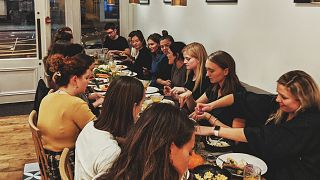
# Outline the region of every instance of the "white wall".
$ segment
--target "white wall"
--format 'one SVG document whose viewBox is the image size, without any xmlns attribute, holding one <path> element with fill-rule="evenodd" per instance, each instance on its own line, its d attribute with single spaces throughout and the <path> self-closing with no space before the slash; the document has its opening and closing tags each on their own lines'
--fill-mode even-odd
<svg viewBox="0 0 320 180">
<path fill-rule="evenodd" d="M 135 9 L 132 14 L 133 22 L 133 29 L 140 29 L 144 33 L 145 37 L 154 32 L 160 33 L 162 29 L 166 29 L 174 37 L 176 41 L 183 41 L 186 43 L 196 41 L 204 44 L 209 54 L 217 50 L 224 50 L 230 53 L 236 61 L 238 75 L 241 81 L 245 82 L 264 89 L 271 92 L 275 92 L 276 81 L 278 77 L 289 70 L 300 69 L 305 71 L 313 76 L 316 81 L 320 84 L 320 6 L 312 4 L 297 5 L 293 3 L 293 0 L 240 0 L 235 4 L 208 4 L 203 0 L 188 0 L 188 7 L 174 7 L 163 3 L 163 0 L 151 0 L 150 5 L 145 5 L 131 6 Z"/>
</svg>

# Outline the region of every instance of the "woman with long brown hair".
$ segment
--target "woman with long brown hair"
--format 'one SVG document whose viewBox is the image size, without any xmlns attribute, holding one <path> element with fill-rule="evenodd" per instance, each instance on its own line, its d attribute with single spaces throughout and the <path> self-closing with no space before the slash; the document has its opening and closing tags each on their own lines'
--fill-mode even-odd
<svg viewBox="0 0 320 180">
<path fill-rule="evenodd" d="M 144 98 L 144 87 L 140 81 L 132 77 L 123 76 L 117 78 L 112 81 L 106 93 L 106 97 L 103 103 L 102 111 L 98 119 L 86 125 L 78 137 L 76 145 L 75 179 L 91 179 L 98 174 L 103 172 L 110 168 L 113 162 L 118 156 L 120 153 L 120 148 L 116 140 L 117 139 L 125 138 L 132 127 L 137 120 L 138 115 L 141 109 Z"/>
<path fill-rule="evenodd" d="M 179 180 L 187 170 L 188 162 L 195 142 L 194 127 L 193 121 L 189 120 L 186 114 L 178 108 L 168 104 L 159 103 L 157 104 L 153 104 L 148 108 L 142 114 L 135 126 L 129 134 L 119 157 L 114 163 L 112 167 L 104 174 L 97 179 L 120 180 L 156 180 L 160 179 L 167 180 Z"/>
<path fill-rule="evenodd" d="M 186 101 L 187 105 L 190 110 L 194 109 L 197 103 L 209 103 L 229 94 L 244 92 L 247 90 L 242 86 L 236 73 L 236 65 L 234 60 L 232 56 L 228 53 L 224 51 L 217 51 L 209 55 L 205 65 L 207 73 L 206 76 L 209 78 L 211 85 L 201 97 L 195 101 L 192 97 L 190 91 L 189 94 L 191 95 L 183 97 L 181 101 Z M 215 125 L 234 127 L 244 127 L 245 123 L 243 119 L 236 118 L 232 108 L 226 107 L 223 108 L 215 109 L 209 113 L 205 112 L 198 114 L 199 109 L 193 113 L 193 118 L 199 120 L 205 120 L 209 122 L 205 124 L 214 126 Z"/>
</svg>

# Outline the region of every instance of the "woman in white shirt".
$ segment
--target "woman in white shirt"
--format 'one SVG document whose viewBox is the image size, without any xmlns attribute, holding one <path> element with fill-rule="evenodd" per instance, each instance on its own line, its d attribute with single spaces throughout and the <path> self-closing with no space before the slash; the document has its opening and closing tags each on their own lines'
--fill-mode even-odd
<svg viewBox="0 0 320 180">
<path fill-rule="evenodd" d="M 75 179 L 90 179 L 110 168 L 114 161 L 119 155 L 121 150 L 116 139 L 120 139 L 125 138 L 127 134 L 137 120 L 138 115 L 141 111 L 142 103 L 145 97 L 144 88 L 141 82 L 135 78 L 123 76 L 113 80 L 110 85 L 108 90 L 106 93 L 106 97 L 103 103 L 102 111 L 97 120 L 87 124 L 81 132 L 76 142 L 75 175 Z"/>
</svg>

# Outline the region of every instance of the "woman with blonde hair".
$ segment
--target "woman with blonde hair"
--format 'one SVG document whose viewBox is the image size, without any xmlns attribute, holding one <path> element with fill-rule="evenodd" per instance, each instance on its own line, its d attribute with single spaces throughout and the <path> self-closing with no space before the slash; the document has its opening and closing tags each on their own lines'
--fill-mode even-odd
<svg viewBox="0 0 320 180">
<path fill-rule="evenodd" d="M 258 127 L 234 128 L 226 128 L 215 126 L 214 128 L 201 126 L 197 129 L 197 134 L 202 135 L 213 135 L 238 141 L 247 142 L 253 152 L 258 156 L 266 161 L 268 165 L 268 170 L 267 179 L 278 180 L 306 179 L 314 180 L 320 177 L 319 165 L 320 163 L 320 133 L 319 129 L 320 123 L 320 92 L 318 86 L 311 76 L 304 72 L 299 70 L 295 70 L 286 73 L 279 78 L 277 82 L 277 90 L 278 94 L 275 101 L 270 101 L 269 106 L 274 109 L 266 122 L 266 126 Z M 224 105 L 231 104 L 236 106 L 248 103 L 245 95 L 235 94 L 226 96 L 220 99 L 219 103 L 223 101 Z M 213 107 L 212 105 L 207 105 L 202 109 L 207 110 Z M 215 101 L 215 107 L 222 105 Z M 271 95 L 269 99 L 273 100 Z"/>
<path fill-rule="evenodd" d="M 180 97 L 186 96 L 190 96 L 188 91 L 189 89 L 192 94 L 193 99 L 198 99 L 205 91 L 208 87 L 210 83 L 209 79 L 206 76 L 205 64 L 207 57 L 207 53 L 203 45 L 199 43 L 195 42 L 189 44 L 182 50 L 184 58 L 184 63 L 186 66 L 187 72 L 186 79 L 187 79 L 185 84 L 184 87 L 175 87 L 171 89 L 170 87 L 166 86 L 165 87 L 165 94 L 170 94 L 176 96 L 178 93 Z"/>
</svg>

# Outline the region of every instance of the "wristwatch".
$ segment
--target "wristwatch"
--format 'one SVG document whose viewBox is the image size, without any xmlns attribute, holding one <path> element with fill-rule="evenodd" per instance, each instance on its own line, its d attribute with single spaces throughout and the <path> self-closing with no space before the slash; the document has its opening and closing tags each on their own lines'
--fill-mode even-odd
<svg viewBox="0 0 320 180">
<path fill-rule="evenodd" d="M 220 126 L 214 126 L 213 128 L 213 132 L 214 136 L 219 136 Z"/>
</svg>

